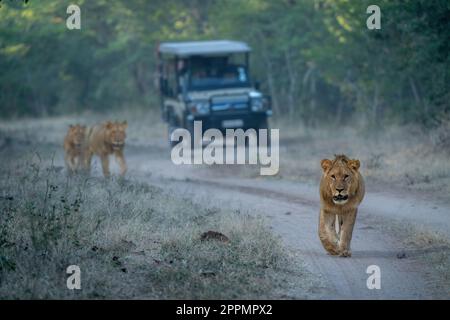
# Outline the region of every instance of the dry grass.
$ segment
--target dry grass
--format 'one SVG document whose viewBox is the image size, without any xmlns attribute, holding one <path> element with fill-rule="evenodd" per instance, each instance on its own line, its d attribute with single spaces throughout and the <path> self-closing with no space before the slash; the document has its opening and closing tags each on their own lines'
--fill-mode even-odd
<svg viewBox="0 0 450 320">
<path fill-rule="evenodd" d="M 416 227 L 418 226 L 407 225 L 402 227 L 404 229 L 403 234 L 406 234 L 406 238 L 403 241 L 405 247 L 410 248 L 417 253 L 418 258 L 432 267 L 436 271 L 433 272 L 434 282 L 434 290 L 442 290 L 442 298 L 447 299 L 450 291 L 450 243 L 446 235 L 442 235 L 426 230 L 421 230 Z"/>
<path fill-rule="evenodd" d="M 137 108 L 127 109 L 121 112 L 116 112 L 106 116 L 102 114 L 85 112 L 79 115 L 71 115 L 49 118 L 39 118 L 21 119 L 10 121 L 0 120 L 0 147 L 5 143 L 4 139 L 12 138 L 23 143 L 29 143 L 33 142 L 40 143 L 61 145 L 63 137 L 69 125 L 78 123 L 87 125 L 91 125 L 109 120 L 127 120 L 130 125 L 127 131 L 127 143 L 138 146 L 145 146 L 152 145 L 156 143 L 166 143 L 167 139 L 167 130 L 158 111 L 152 110 L 144 110 Z"/>
<path fill-rule="evenodd" d="M 51 165 L 52 146 L 47 150 L 41 147 L 38 153 L 30 153 L 30 145 L 15 144 L 15 148 L 3 147 L 0 152 L 2 163 L 0 177 L 0 299 L 73 299 L 133 298 L 168 299 L 217 299 L 278 298 L 293 284 L 304 287 L 306 297 L 310 283 L 301 266 L 294 264 L 279 239 L 274 236 L 261 219 L 243 213 L 199 206 L 182 197 L 178 198 L 164 190 L 150 185 L 119 179 L 88 178 L 83 176 L 67 177 L 62 168 Z M 66 286 L 66 268 L 73 264 L 81 267 L 81 290 L 68 290 Z M 201 233 L 209 230 L 216 230 L 226 235 L 230 240 L 229 244 L 218 241 L 200 241 Z"/>
<path fill-rule="evenodd" d="M 432 292 L 434 292 L 437 298 L 448 299 L 450 288 L 450 243 L 447 235 L 438 233 L 411 223 L 401 222 L 391 219 L 373 216 L 365 216 L 366 222 L 377 228 L 382 232 L 388 234 L 397 240 L 398 246 L 397 258 L 402 259 L 414 259 L 431 268 L 432 272 L 427 273 L 428 279 L 428 286 Z"/>
<path fill-rule="evenodd" d="M 0 209 L 0 298 L 220 298 L 268 298 L 287 297 L 285 292 L 295 292 L 291 297 L 299 297 L 299 286 L 307 298 L 315 284 L 301 266 L 294 265 L 289 253 L 266 227 L 262 220 L 245 214 L 208 207 L 201 207 L 184 198 L 174 198 L 168 191 L 133 181 L 79 177 L 67 178 L 62 169 L 51 165 L 50 156 L 61 157 L 62 138 L 69 124 L 77 122 L 89 124 L 105 120 L 105 116 L 86 114 L 80 116 L 0 122 Z M 428 133 L 412 127 L 393 127 L 370 134 L 364 127 L 320 128 L 305 128 L 292 122 L 274 121 L 271 128 L 280 128 L 280 172 L 276 179 L 293 179 L 304 182 L 317 182 L 320 176 L 320 159 L 342 152 L 361 160 L 363 174 L 368 184 L 427 192 L 437 191 L 447 201 L 450 189 L 450 166 L 445 127 Z M 126 119 L 130 123 L 127 141 L 129 145 L 166 146 L 166 130 L 157 113 L 140 111 L 110 115 L 109 119 Z M 427 250 L 446 245 L 427 234 L 411 228 L 400 233 L 407 233 L 405 248 L 423 249 L 423 258 L 432 261 L 441 278 L 435 281 L 449 281 L 449 250 Z M 65 268 L 72 264 L 80 265 L 82 272 L 82 291 L 67 290 Z M 218 231 L 230 237 L 230 243 L 200 240 L 201 233 L 209 230 Z M 240 167 L 238 173 L 249 177 L 258 175 L 256 168 Z"/>
</svg>

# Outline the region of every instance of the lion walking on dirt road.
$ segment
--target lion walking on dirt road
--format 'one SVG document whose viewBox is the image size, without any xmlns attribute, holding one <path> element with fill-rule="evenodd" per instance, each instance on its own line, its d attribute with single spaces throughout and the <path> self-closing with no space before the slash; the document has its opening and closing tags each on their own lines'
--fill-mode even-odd
<svg viewBox="0 0 450 320">
<path fill-rule="evenodd" d="M 351 257 L 351 251 L 350 245 L 354 226 L 356 219 L 358 207 L 363 199 L 365 192 L 364 181 L 359 171 L 360 161 L 355 159 L 350 159 L 344 155 L 336 155 L 334 160 L 325 159 L 321 161 L 321 165 L 323 172 L 320 184 L 320 199 L 321 205 L 319 223 L 319 237 L 325 250 L 332 255 L 338 255 L 344 257 Z M 338 231 L 336 231 L 336 219 L 338 222 Z"/>
</svg>

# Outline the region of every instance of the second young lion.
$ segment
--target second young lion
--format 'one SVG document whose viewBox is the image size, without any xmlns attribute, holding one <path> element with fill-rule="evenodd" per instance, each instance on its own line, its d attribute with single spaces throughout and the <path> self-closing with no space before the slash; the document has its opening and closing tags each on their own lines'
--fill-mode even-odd
<svg viewBox="0 0 450 320">
<path fill-rule="evenodd" d="M 63 144 L 65 155 L 65 162 L 69 173 L 73 173 L 77 171 L 83 167 L 83 163 L 85 147 L 85 137 L 86 127 L 83 125 L 76 124 L 78 125 L 70 125 L 70 126 L 64 140 L 64 144 Z"/>
<path fill-rule="evenodd" d="M 110 175 L 109 164 L 109 156 L 114 154 L 120 166 L 120 173 L 123 177 L 127 170 L 127 168 L 124 156 L 124 150 L 126 134 L 127 122 L 114 122 L 108 121 L 102 124 L 98 124 L 88 129 L 87 134 L 87 144 L 85 160 L 85 165 L 87 170 L 89 171 L 93 154 L 100 156 L 104 176 L 107 177 Z"/>
</svg>

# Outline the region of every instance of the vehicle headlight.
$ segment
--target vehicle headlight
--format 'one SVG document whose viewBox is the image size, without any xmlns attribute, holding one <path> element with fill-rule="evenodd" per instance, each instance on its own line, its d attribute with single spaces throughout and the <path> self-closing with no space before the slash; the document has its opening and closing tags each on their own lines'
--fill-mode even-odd
<svg viewBox="0 0 450 320">
<path fill-rule="evenodd" d="M 207 102 L 191 102 L 188 106 L 191 113 L 195 115 L 204 115 L 209 114 L 210 110 L 209 103 Z"/>
<path fill-rule="evenodd" d="M 263 111 L 265 107 L 263 100 L 264 99 L 258 98 L 256 99 L 252 99 L 251 102 L 251 107 L 252 111 L 256 111 L 255 112 L 259 111 Z"/>
</svg>

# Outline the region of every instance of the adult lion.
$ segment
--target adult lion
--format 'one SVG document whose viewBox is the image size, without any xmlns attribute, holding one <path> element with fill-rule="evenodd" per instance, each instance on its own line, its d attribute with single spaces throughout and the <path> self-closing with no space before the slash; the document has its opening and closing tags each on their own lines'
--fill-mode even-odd
<svg viewBox="0 0 450 320">
<path fill-rule="evenodd" d="M 360 164 L 359 160 L 351 159 L 344 155 L 336 155 L 334 160 L 325 159 L 321 161 L 321 165 L 323 172 L 320 184 L 320 197 L 321 205 L 319 223 L 319 236 L 323 246 L 330 254 L 345 257 L 350 257 L 351 253 L 350 244 L 357 213 L 357 209 L 363 198 L 365 193 L 364 181 L 359 171 Z M 337 217 L 339 230 L 337 233 L 335 225 Z"/>
<path fill-rule="evenodd" d="M 102 124 L 98 124 L 88 129 L 87 136 L 87 144 L 85 160 L 85 166 L 88 172 L 90 171 L 92 156 L 95 154 L 100 157 L 104 176 L 107 177 L 110 175 L 109 166 L 109 155 L 114 154 L 120 166 L 120 173 L 123 177 L 127 170 L 127 168 L 123 152 L 125 144 L 127 122 L 114 122 L 108 121 Z"/>
<path fill-rule="evenodd" d="M 85 140 L 86 126 L 77 124 L 75 125 L 70 125 L 67 133 L 65 137 L 63 146 L 65 154 L 65 157 L 64 157 L 67 169 L 69 173 L 73 173 L 77 171 L 82 168 L 83 164 L 84 153 L 85 147 Z"/>
</svg>

